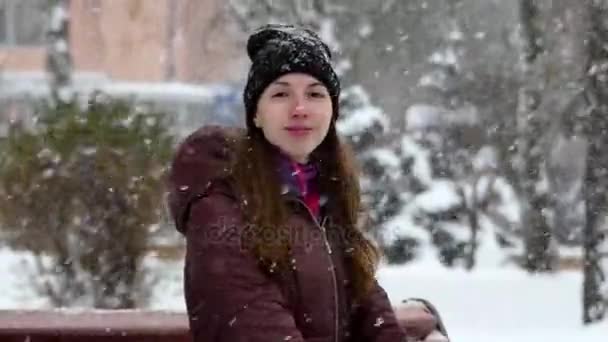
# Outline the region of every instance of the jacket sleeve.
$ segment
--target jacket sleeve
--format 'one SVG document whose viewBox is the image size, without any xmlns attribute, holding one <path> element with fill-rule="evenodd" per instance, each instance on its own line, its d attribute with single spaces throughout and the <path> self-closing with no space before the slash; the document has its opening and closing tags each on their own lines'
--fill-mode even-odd
<svg viewBox="0 0 608 342">
<path fill-rule="evenodd" d="M 439 312 L 439 310 L 429 301 L 425 299 L 421 298 L 409 298 L 403 301 L 403 303 L 406 303 L 410 301 L 418 302 L 423 304 L 426 308 L 435 318 L 437 322 L 435 329 L 439 331 L 443 335 L 446 337 L 449 337 L 447 330 Z"/>
<path fill-rule="evenodd" d="M 242 218 L 233 200 L 221 194 L 212 194 L 199 200 L 192 205 L 185 234 L 187 242 L 187 247 L 184 280 L 187 307 L 190 326 L 194 342 L 285 341 L 301 342 L 305 341 L 297 327 L 279 285 L 263 273 L 259 268 L 255 258 L 251 253 L 240 249 L 243 227 Z"/>
<path fill-rule="evenodd" d="M 366 342 L 405 342 L 406 338 L 405 329 L 399 325 L 397 318 L 389 299 L 384 289 L 375 281 L 372 289 L 366 301 L 362 302 L 360 306 L 356 309 L 353 326 L 355 329 L 354 335 L 358 337 L 357 341 Z"/>
</svg>

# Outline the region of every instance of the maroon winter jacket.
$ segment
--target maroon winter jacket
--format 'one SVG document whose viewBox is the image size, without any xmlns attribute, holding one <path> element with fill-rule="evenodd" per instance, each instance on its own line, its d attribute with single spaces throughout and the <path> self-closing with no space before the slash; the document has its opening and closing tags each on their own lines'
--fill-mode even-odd
<svg viewBox="0 0 608 342">
<path fill-rule="evenodd" d="M 253 254 L 241 246 L 244 232 L 243 215 L 234 192 L 225 174 L 226 167 L 233 153 L 234 143 L 245 131 L 215 127 L 203 127 L 187 138 L 176 154 L 171 170 L 169 204 L 177 229 L 186 236 L 187 244 L 184 279 L 186 303 L 192 334 L 196 342 L 237 342 L 241 341 L 256 342 L 282 341 L 331 342 L 355 341 L 364 342 L 384 342 L 405 341 L 405 332 L 399 325 L 385 291 L 376 283 L 368 299 L 355 307 L 351 302 L 350 278 L 346 268 L 344 255 L 338 239 L 333 239 L 326 224 L 319 224 L 301 202 L 286 195 L 284 199 L 292 210 L 287 224 L 292 235 L 292 257 L 293 271 L 288 275 L 273 279 L 263 272 Z"/>
</svg>

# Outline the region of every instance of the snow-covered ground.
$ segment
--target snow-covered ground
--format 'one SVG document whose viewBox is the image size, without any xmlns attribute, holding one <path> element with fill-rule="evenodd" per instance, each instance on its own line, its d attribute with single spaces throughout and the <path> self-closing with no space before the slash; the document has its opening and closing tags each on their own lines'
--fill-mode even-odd
<svg viewBox="0 0 608 342">
<path fill-rule="evenodd" d="M 556 275 L 530 276 L 516 269 L 482 267 L 474 272 L 446 270 L 433 262 L 422 261 L 409 266 L 383 267 L 378 277 L 394 303 L 413 296 L 430 299 L 440 309 L 453 341 L 480 342 L 532 342 L 547 341 L 606 342 L 608 335 L 608 321 L 591 327 L 582 327 L 580 301 L 582 280 L 579 274 L 571 272 Z M 14 253 L 6 249 L 0 249 L 0 273 L 3 279 L 0 283 L 0 309 L 17 308 L 37 308 L 45 306 L 45 301 L 35 297 L 21 279 L 25 255 Z M 158 271 L 161 280 L 155 289 L 150 309 L 183 310 L 181 263 L 177 262 L 169 263 L 150 260 L 147 264 Z"/>
<path fill-rule="evenodd" d="M 567 273 L 551 276 L 530 276 L 523 272 L 513 269 L 483 269 L 470 274 L 465 271 L 451 271 L 422 264 L 403 267 L 390 267 L 382 269 L 380 273 L 380 280 L 394 303 L 410 296 L 416 296 L 430 299 L 439 308 L 453 341 L 475 342 L 479 341 L 510 342 L 546 341 L 557 342 L 565 341 L 590 342 L 606 341 L 608 337 L 608 321 L 592 328 L 584 328 L 581 323 L 581 275 L 574 273 Z"/>
</svg>

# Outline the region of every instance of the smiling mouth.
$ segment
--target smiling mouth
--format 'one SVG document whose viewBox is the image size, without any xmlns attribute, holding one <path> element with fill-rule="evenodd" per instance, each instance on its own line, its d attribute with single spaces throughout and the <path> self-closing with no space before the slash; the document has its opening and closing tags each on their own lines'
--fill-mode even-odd
<svg viewBox="0 0 608 342">
<path fill-rule="evenodd" d="M 311 132 L 312 130 L 312 128 L 304 127 L 287 127 L 285 128 L 288 133 L 292 135 L 296 135 L 300 136 L 301 135 L 305 135 Z"/>
<path fill-rule="evenodd" d="M 291 131 L 309 131 L 313 129 L 306 127 L 305 127 L 286 127 L 286 130 Z"/>
</svg>

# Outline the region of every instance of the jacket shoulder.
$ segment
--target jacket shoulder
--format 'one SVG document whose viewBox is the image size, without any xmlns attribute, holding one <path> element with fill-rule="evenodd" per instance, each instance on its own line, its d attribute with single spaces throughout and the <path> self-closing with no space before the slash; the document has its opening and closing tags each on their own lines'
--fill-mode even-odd
<svg viewBox="0 0 608 342">
<path fill-rule="evenodd" d="M 183 221 L 192 202 L 205 195 L 213 183 L 220 181 L 225 181 L 228 175 L 230 165 L 234 158 L 235 150 L 238 143 L 245 135 L 244 129 L 235 127 L 209 126 L 203 126 L 188 136 L 178 147 L 171 164 L 168 180 L 168 203 L 171 214 L 178 230 L 183 231 Z"/>
</svg>

